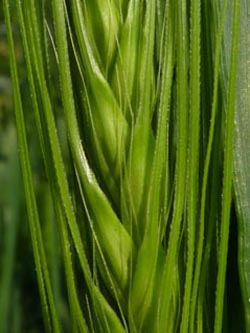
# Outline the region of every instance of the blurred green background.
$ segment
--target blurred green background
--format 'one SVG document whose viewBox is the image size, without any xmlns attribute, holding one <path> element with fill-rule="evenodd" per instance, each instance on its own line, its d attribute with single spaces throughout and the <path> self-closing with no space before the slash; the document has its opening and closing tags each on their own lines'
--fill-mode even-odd
<svg viewBox="0 0 250 333">
<path fill-rule="evenodd" d="M 2 7 L 0 1 L 0 333 L 45 333 L 36 275 L 25 202 L 18 152 L 15 124 L 15 114 L 12 99 L 10 74 L 9 69 L 7 39 Z M 20 86 L 24 108 L 32 167 L 33 177 L 40 216 L 43 223 L 42 228 L 45 244 L 45 249 L 48 254 L 48 263 L 54 292 L 62 326 L 62 332 L 68 332 L 68 326 L 69 322 L 66 298 L 65 299 L 64 277 L 62 273 L 61 257 L 55 224 L 54 214 L 48 184 L 46 179 L 38 140 L 34 135 L 34 115 L 30 106 L 30 95 L 20 37 L 18 28 L 15 24 L 16 18 L 12 17 L 13 26 L 12 27 L 15 40 L 16 53 L 21 86 Z M 57 119 L 59 128 L 59 135 L 65 136 L 64 127 L 59 115 Z"/>
<path fill-rule="evenodd" d="M 6 36 L 6 32 L 3 15 L 2 6 L 0 8 L 0 332 L 5 333 L 9 332 L 13 333 L 24 332 L 43 332 L 42 319 L 38 291 L 36 282 L 35 271 L 27 221 L 26 220 L 26 212 L 23 195 L 15 128 L 14 113 L 11 95 L 11 86 L 8 62 L 8 54 Z M 22 74 L 23 55 L 18 43 L 19 40 L 18 31 L 13 25 L 13 29 L 17 43 L 16 53 L 18 57 L 20 73 L 22 81 L 22 88 L 24 96 L 27 92 L 25 88 L 25 83 L 24 70 Z M 25 317 L 25 321 L 21 320 Z"/>
</svg>

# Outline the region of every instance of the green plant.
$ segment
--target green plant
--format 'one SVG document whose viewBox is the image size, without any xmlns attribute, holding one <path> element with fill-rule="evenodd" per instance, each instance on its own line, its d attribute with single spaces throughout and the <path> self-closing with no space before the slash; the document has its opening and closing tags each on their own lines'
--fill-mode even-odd
<svg viewBox="0 0 250 333">
<path fill-rule="evenodd" d="M 248 6 L 238 1 L 160 0 L 54 1 L 14 0 L 25 59 L 31 106 L 35 128 L 31 135 L 38 138 L 40 155 L 46 179 L 44 207 L 39 204 L 33 177 L 34 169 L 30 156 L 27 134 L 28 123 L 22 98 L 11 24 L 10 1 L 3 0 L 10 54 L 10 62 L 18 141 L 32 246 L 46 332 L 62 332 L 64 327 L 71 332 L 212 332 L 230 332 L 230 325 L 243 331 L 249 329 L 248 274 L 248 222 L 249 212 L 242 201 L 250 199 L 240 177 L 246 174 L 241 159 L 246 148 L 240 140 L 234 165 L 234 121 L 236 109 L 236 130 L 241 128 L 237 104 L 237 75 L 240 52 L 240 7 Z M 230 224 L 233 220 L 232 197 L 233 178 L 239 223 L 240 242 L 239 263 L 243 301 L 238 297 L 238 309 L 245 308 L 245 317 L 230 316 L 233 306 L 226 283 Z M 61 251 L 48 245 L 48 230 L 54 234 L 58 232 Z M 66 297 L 58 285 L 58 280 L 63 271 L 65 276 Z M 68 317 L 63 316 L 62 298 L 68 313 Z M 51 207 L 47 216 L 43 211 L 47 206 Z M 49 228 L 54 219 L 57 225 Z"/>
</svg>

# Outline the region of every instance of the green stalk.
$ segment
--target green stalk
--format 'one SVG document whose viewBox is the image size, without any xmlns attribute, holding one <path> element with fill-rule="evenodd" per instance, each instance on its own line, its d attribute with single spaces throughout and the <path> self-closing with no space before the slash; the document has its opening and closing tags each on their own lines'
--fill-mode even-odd
<svg viewBox="0 0 250 333">
<path fill-rule="evenodd" d="M 10 53 L 10 65 L 13 87 L 13 94 L 15 106 L 15 112 L 20 159 L 24 185 L 25 194 L 27 203 L 28 217 L 30 229 L 35 262 L 37 271 L 38 284 L 41 297 L 42 307 L 44 315 L 45 325 L 48 332 L 60 332 L 59 324 L 54 302 L 50 279 L 47 267 L 47 263 L 43 243 L 36 201 L 32 176 L 31 166 L 28 148 L 25 123 L 23 114 L 23 110 L 19 86 L 19 78 L 17 68 L 13 38 L 11 26 L 9 4 L 7 0 L 4 0 L 4 9 L 7 29 L 7 33 Z"/>
<path fill-rule="evenodd" d="M 175 266 L 177 250 L 179 246 L 179 240 L 184 209 L 185 201 L 186 168 L 187 152 L 187 122 L 188 118 L 187 99 L 188 86 L 187 85 L 187 74 L 188 70 L 187 63 L 188 59 L 187 44 L 187 32 L 186 1 L 178 0 L 173 7 L 176 11 L 177 37 L 177 108 L 177 150 L 175 176 L 175 195 L 173 213 L 167 251 L 167 253 L 162 276 L 162 293 L 160 297 L 159 322 L 159 332 L 166 332 L 167 330 L 170 313 L 171 296 L 172 292 L 171 288 L 172 284 L 172 268 Z"/>
<path fill-rule="evenodd" d="M 214 138 L 216 116 L 218 105 L 218 92 L 219 74 L 220 54 L 221 56 L 222 40 L 223 30 L 228 2 L 229 1 L 225 0 L 223 6 L 219 27 L 216 38 L 215 54 L 214 63 L 214 74 L 213 93 L 213 97 L 211 113 L 210 125 L 207 149 L 206 154 L 204 169 L 202 182 L 201 199 L 201 203 L 199 221 L 199 234 L 197 250 L 197 256 L 194 277 L 192 296 L 191 316 L 190 323 L 190 327 L 194 330 L 195 309 L 196 305 L 199 286 L 200 275 L 202 262 L 203 250 L 204 238 L 205 216 L 205 210 L 207 194 L 208 178 L 212 150 Z"/>
<path fill-rule="evenodd" d="M 228 103 L 226 117 L 225 140 L 224 151 L 223 184 L 222 201 L 221 224 L 220 236 L 219 255 L 219 263 L 217 281 L 215 315 L 214 332 L 219 333 L 222 331 L 223 317 L 224 293 L 225 289 L 225 277 L 227 264 L 228 244 L 230 220 L 230 214 L 232 195 L 233 158 L 234 130 L 234 117 L 236 98 L 237 67 L 238 55 L 238 49 L 240 9 L 239 2 L 235 0 L 233 10 L 233 25 L 232 36 L 231 59 L 229 82 Z"/>
<path fill-rule="evenodd" d="M 184 296 L 184 300 L 181 324 L 181 332 L 185 333 L 188 332 L 191 303 L 192 286 L 194 266 L 195 240 L 198 214 L 199 209 L 198 202 L 199 191 L 198 190 L 199 174 L 197 171 L 199 168 L 199 157 L 200 125 L 200 36 L 201 30 L 200 23 L 201 25 L 200 13 L 200 0 L 191 0 L 191 53 L 190 86 L 191 93 L 190 94 L 190 99 L 189 130 L 191 134 L 190 138 L 189 147 L 188 178 L 188 182 L 187 186 L 188 194 L 187 204 L 188 208 L 187 219 L 187 228 L 188 248 L 186 268 L 186 276 Z"/>
</svg>

